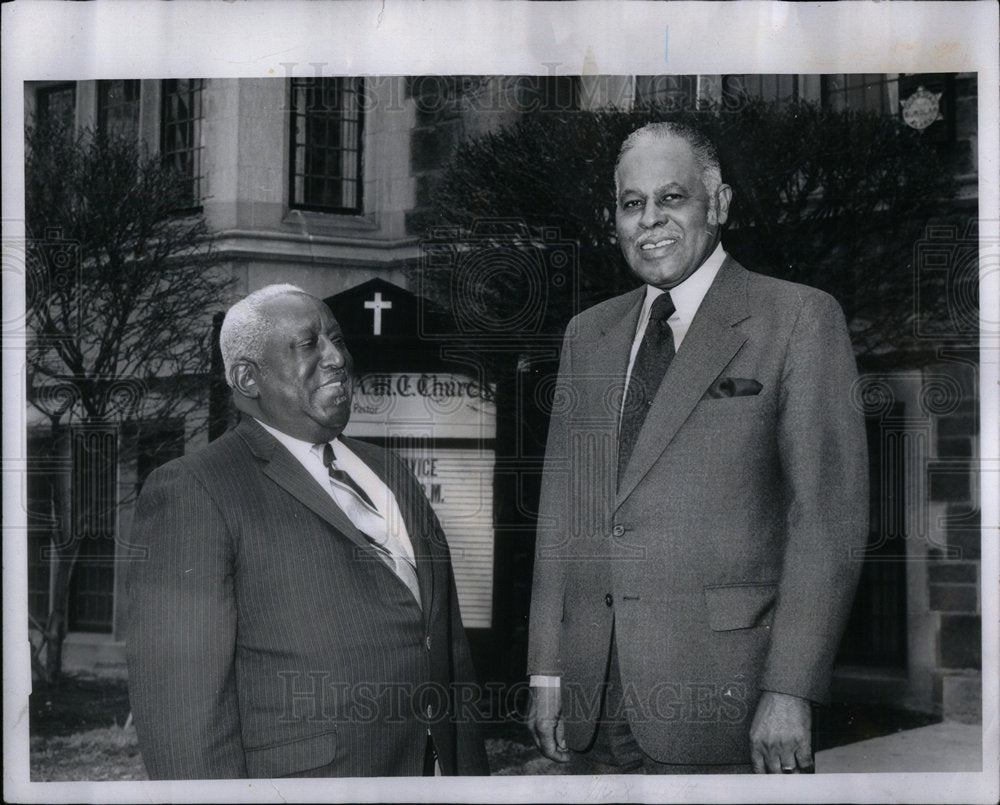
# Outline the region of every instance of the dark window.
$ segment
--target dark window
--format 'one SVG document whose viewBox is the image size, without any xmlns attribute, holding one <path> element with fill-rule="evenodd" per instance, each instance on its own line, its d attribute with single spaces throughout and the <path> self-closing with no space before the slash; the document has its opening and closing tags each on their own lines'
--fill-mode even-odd
<svg viewBox="0 0 1000 805">
<path fill-rule="evenodd" d="M 36 118 L 38 123 L 52 127 L 52 130 L 71 132 L 74 126 L 75 118 L 75 102 L 76 90 L 74 84 L 61 84 L 37 90 L 36 96 Z"/>
<path fill-rule="evenodd" d="M 680 109 L 695 108 L 697 100 L 697 76 L 656 75 L 652 76 L 635 76 L 635 100 L 637 107 L 652 104 L 662 105 L 670 109 Z"/>
<path fill-rule="evenodd" d="M 28 556 L 27 566 L 28 596 L 29 613 L 42 627 L 46 624 L 49 613 L 51 566 L 53 541 L 58 538 L 58 533 L 53 486 L 58 482 L 57 473 L 64 470 L 52 453 L 52 441 L 49 435 L 28 434 L 27 500 Z"/>
<path fill-rule="evenodd" d="M 760 100 L 784 103 L 796 102 L 799 98 L 800 86 L 798 75 L 774 75 L 737 74 L 723 76 L 722 94 L 731 100 Z M 739 108 L 729 103 L 726 108 Z"/>
<path fill-rule="evenodd" d="M 113 619 L 115 539 L 117 520 L 117 459 L 118 453 L 117 432 L 112 428 L 81 428 L 72 429 L 72 508 L 73 538 L 79 541 L 79 550 L 70 585 L 67 616 L 69 628 L 75 631 L 112 632 Z"/>
<path fill-rule="evenodd" d="M 173 79 L 163 81 L 162 91 L 160 152 L 164 161 L 175 168 L 185 180 L 186 207 L 194 209 L 200 207 L 202 196 L 201 190 L 202 170 L 202 128 L 204 79 Z"/>
<path fill-rule="evenodd" d="M 357 215 L 363 211 L 362 182 L 363 111 L 361 107 L 363 78 L 292 78 L 291 83 L 291 130 L 290 205 L 295 208 Z"/>
<path fill-rule="evenodd" d="M 836 110 L 849 109 L 872 111 L 898 118 L 922 131 L 925 137 L 938 146 L 948 148 L 955 143 L 954 76 L 950 74 L 923 73 L 919 74 L 848 74 L 823 76 L 821 84 L 823 105 Z M 914 102 L 924 113 L 908 120 L 902 109 Z M 936 107 L 936 115 L 929 110 Z"/>
<path fill-rule="evenodd" d="M 136 138 L 138 134 L 140 85 L 140 80 L 100 80 L 98 84 L 97 111 L 98 131 L 108 137 L 123 137 Z"/>
<path fill-rule="evenodd" d="M 540 111 L 554 112 L 578 110 L 580 106 L 579 95 L 579 79 L 574 76 L 533 76 L 528 78 L 528 89 L 534 96 L 534 103 L 529 104 L 528 108 L 536 108 Z"/>
<path fill-rule="evenodd" d="M 74 428 L 73 433 L 72 462 L 72 516 L 75 539 L 79 540 L 79 551 L 70 586 L 67 616 L 69 628 L 75 631 L 112 632 L 114 618 L 115 550 L 118 512 L 118 434 L 114 429 Z M 181 420 L 168 420 L 138 427 L 126 427 L 122 435 L 126 442 L 134 440 L 137 447 L 136 459 L 137 489 L 155 467 L 184 453 L 184 428 Z M 39 567 L 39 584 L 44 571 Z"/>
<path fill-rule="evenodd" d="M 850 109 L 874 111 L 890 115 L 898 115 L 900 110 L 899 103 L 898 76 L 885 74 L 838 74 L 822 76 L 821 89 L 823 105 L 835 110 Z"/>
</svg>

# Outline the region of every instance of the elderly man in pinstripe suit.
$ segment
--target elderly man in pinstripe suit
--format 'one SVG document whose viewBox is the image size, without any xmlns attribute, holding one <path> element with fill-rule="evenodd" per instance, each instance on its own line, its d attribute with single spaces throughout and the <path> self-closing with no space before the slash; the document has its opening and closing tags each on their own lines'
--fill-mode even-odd
<svg viewBox="0 0 1000 805">
<path fill-rule="evenodd" d="M 133 538 L 147 553 L 130 574 L 127 652 L 131 702 L 143 757 L 151 778 L 167 779 L 488 774 L 484 745 L 470 704 L 475 697 L 473 669 L 459 611 L 448 548 L 438 522 L 415 479 L 399 459 L 387 451 L 340 435 L 350 416 L 352 362 L 337 322 L 325 304 L 291 285 L 262 288 L 230 308 L 220 334 L 227 378 L 243 418 L 237 427 L 199 452 L 171 462 L 149 476 L 137 505 Z"/>
</svg>

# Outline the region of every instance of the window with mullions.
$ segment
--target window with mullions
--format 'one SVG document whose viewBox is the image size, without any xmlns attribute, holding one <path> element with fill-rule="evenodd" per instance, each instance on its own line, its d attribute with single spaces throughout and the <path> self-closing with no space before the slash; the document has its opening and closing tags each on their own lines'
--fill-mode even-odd
<svg viewBox="0 0 1000 805">
<path fill-rule="evenodd" d="M 899 114 L 899 74 L 836 74 L 824 76 L 821 84 L 823 105 L 837 111 L 847 108 L 872 111 L 894 116 Z"/>
<path fill-rule="evenodd" d="M 134 139 L 138 137 L 140 85 L 140 80 L 99 80 L 98 85 L 97 110 L 98 132 L 107 137 L 125 137 Z"/>
<path fill-rule="evenodd" d="M 187 181 L 186 192 L 187 202 L 185 206 L 194 209 L 200 207 L 202 198 L 202 128 L 204 79 L 171 79 L 162 82 L 160 154 L 165 163 L 174 167 Z"/>
<path fill-rule="evenodd" d="M 529 99 L 527 108 L 535 108 L 540 111 L 549 112 L 556 112 L 574 110 L 580 110 L 580 96 L 579 78 L 575 76 L 529 76 L 526 80 L 527 91 L 535 97 Z"/>
<path fill-rule="evenodd" d="M 64 127 L 68 130 L 72 128 L 75 116 L 76 89 L 74 84 L 62 84 L 38 90 L 36 96 L 37 119 L 41 122 L 48 123 L 55 126 Z"/>
<path fill-rule="evenodd" d="M 723 77 L 722 91 L 724 96 L 728 99 L 727 108 L 738 109 L 741 101 L 756 99 L 772 102 L 791 103 L 800 99 L 800 76 L 792 74 L 730 74 Z"/>
<path fill-rule="evenodd" d="M 294 208 L 346 214 L 363 213 L 362 176 L 363 112 L 361 105 L 363 78 L 292 78 L 291 86 L 290 206 Z"/>
<path fill-rule="evenodd" d="M 659 75 L 636 75 L 635 80 L 635 101 L 638 106 L 654 104 L 667 107 L 669 109 L 681 109 L 694 108 L 697 104 L 697 76 Z"/>
<path fill-rule="evenodd" d="M 822 83 L 822 99 L 825 106 L 838 110 L 847 108 L 874 111 L 898 118 L 922 132 L 923 136 L 940 147 L 948 148 L 954 146 L 956 133 L 954 85 L 954 74 L 924 73 L 920 74 L 848 74 L 824 76 Z M 916 119 L 908 119 L 902 110 L 915 101 L 923 114 Z"/>
</svg>

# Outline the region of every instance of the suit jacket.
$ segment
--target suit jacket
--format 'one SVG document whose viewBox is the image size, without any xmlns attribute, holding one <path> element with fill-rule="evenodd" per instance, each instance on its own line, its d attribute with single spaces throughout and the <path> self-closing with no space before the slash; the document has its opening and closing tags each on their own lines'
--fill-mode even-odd
<svg viewBox="0 0 1000 805">
<path fill-rule="evenodd" d="M 624 689 L 623 711 L 641 748 L 656 760 L 671 763 L 749 763 L 749 728 L 761 689 L 822 701 L 861 565 L 853 549 L 863 545 L 867 532 L 867 460 L 863 419 L 851 396 L 857 368 L 841 310 L 832 297 L 815 289 L 758 275 L 727 258 L 707 293 L 651 405 L 629 462 L 616 489 L 617 433 L 627 363 L 645 291 L 641 288 L 586 310 L 572 321 L 565 337 L 547 447 L 540 508 L 529 640 L 529 673 L 561 676 L 568 743 L 582 751 L 592 738 L 613 628 Z"/>
<path fill-rule="evenodd" d="M 249 418 L 203 450 L 168 463 L 149 476 L 137 503 L 133 539 L 148 552 L 130 571 L 127 645 L 130 697 L 143 758 L 151 778 L 219 778 L 297 776 L 421 775 L 429 729 L 444 774 L 488 774 L 484 745 L 468 703 L 474 701 L 474 671 L 461 621 L 448 550 L 441 528 L 417 482 L 399 459 L 386 450 L 353 440 L 344 440 L 394 492 L 414 547 L 423 611 L 402 581 L 379 558 L 331 498 L 288 451 L 253 420 Z"/>
</svg>

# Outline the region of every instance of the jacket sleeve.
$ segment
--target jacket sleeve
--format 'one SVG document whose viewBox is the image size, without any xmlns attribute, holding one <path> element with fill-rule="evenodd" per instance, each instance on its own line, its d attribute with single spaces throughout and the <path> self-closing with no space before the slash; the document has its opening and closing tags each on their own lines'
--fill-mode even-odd
<svg viewBox="0 0 1000 805">
<path fill-rule="evenodd" d="M 857 376 L 855 360 L 843 315 L 835 299 L 819 291 L 806 296 L 788 342 L 781 383 L 777 437 L 785 490 L 786 512 L 786 542 L 770 644 L 760 688 L 818 701 L 826 701 L 833 660 L 849 613 L 863 558 L 861 549 L 866 542 L 868 523 L 868 479 L 867 450 L 863 415 L 853 401 L 852 392 Z"/>
<path fill-rule="evenodd" d="M 234 595 L 234 549 L 224 519 L 205 487 L 178 461 L 155 471 L 147 481 L 137 503 L 132 540 L 146 555 L 131 567 L 127 583 L 128 607 L 126 644 L 131 705 L 144 762 L 151 779 L 245 778 L 246 774 L 234 674 L 237 622 Z"/>
<path fill-rule="evenodd" d="M 553 397 L 553 409 L 549 422 L 540 494 L 529 623 L 529 638 L 527 668 L 528 675 L 562 676 L 559 640 L 567 563 L 561 559 L 568 536 L 569 482 L 568 407 L 575 398 L 572 387 L 573 369 L 571 333 L 576 330 L 571 322 L 563 342 L 556 386 Z"/>
</svg>

